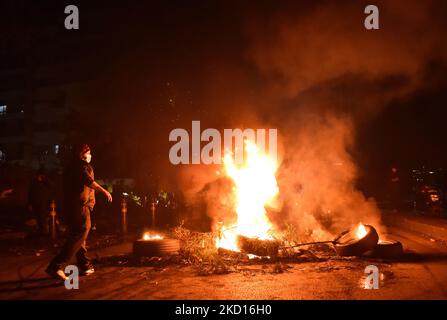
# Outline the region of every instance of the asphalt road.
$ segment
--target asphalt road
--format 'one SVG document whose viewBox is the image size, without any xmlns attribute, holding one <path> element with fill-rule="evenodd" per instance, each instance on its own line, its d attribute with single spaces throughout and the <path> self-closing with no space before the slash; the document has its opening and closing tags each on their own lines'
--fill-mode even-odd
<svg viewBox="0 0 447 320">
<path fill-rule="evenodd" d="M 46 255 L 2 256 L 2 262 L 0 266 L 0 299 L 447 299 L 447 247 L 445 243 L 403 230 L 389 229 L 390 237 L 402 242 L 408 255 L 405 261 L 394 262 L 353 258 L 338 258 L 315 262 L 289 263 L 283 265 L 283 272 L 278 274 L 274 264 L 258 264 L 243 266 L 236 272 L 220 275 L 199 276 L 197 270 L 191 266 L 172 265 L 165 267 L 132 267 L 120 266 L 118 261 L 115 265 L 99 266 L 96 273 L 89 277 L 81 277 L 78 289 L 67 290 L 62 284 L 46 277 L 43 270 L 50 257 Z M 379 289 L 365 289 L 365 268 L 369 265 L 377 265 L 380 273 Z M 130 249 L 128 244 L 119 249 L 125 251 Z"/>
</svg>

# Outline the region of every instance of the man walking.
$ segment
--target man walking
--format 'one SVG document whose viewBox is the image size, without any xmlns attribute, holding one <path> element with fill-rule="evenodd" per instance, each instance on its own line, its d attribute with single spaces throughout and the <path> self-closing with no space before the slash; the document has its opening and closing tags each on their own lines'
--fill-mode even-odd
<svg viewBox="0 0 447 320">
<path fill-rule="evenodd" d="M 90 216 L 95 204 L 95 191 L 101 192 L 105 195 L 109 202 L 113 202 L 111 194 L 97 183 L 94 179 L 94 171 L 90 164 L 92 156 L 90 148 L 86 143 L 74 148 L 74 155 L 72 160 L 65 170 L 64 177 L 64 184 L 65 208 L 66 222 L 69 229 L 68 239 L 57 256 L 52 260 L 46 270 L 47 273 L 54 277 L 65 280 L 66 276 L 62 267 L 66 264 L 76 255 L 78 266 L 81 274 L 88 275 L 93 273 L 94 269 L 87 255 L 86 242 L 91 226 L 91 220 Z"/>
</svg>

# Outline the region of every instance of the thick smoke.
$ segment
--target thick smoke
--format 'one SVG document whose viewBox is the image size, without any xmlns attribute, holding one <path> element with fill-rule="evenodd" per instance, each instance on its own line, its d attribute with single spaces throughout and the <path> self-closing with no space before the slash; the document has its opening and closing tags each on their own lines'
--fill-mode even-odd
<svg viewBox="0 0 447 320">
<path fill-rule="evenodd" d="M 373 199 L 368 199 L 355 187 L 359 172 L 351 155 L 355 149 L 356 127 L 365 125 L 392 101 L 407 98 L 414 90 L 428 84 L 419 80 L 429 62 L 445 58 L 446 48 L 443 39 L 443 15 L 436 10 L 445 5 L 438 1 L 375 1 L 380 10 L 380 30 L 368 31 L 363 26 L 365 15 L 362 11 L 368 3 L 340 1 L 323 1 L 316 4 L 284 4 L 279 9 L 247 14 L 243 28 L 247 36 L 246 58 L 248 64 L 255 67 L 256 76 L 259 80 L 251 90 L 257 97 L 245 112 L 251 114 L 250 119 L 237 118 L 233 120 L 234 126 L 278 128 L 281 147 L 281 164 L 278 174 L 281 208 L 272 214 L 272 218 L 280 228 L 290 223 L 297 227 L 303 238 L 324 239 L 360 222 L 373 224 L 383 231 L 380 222 L 380 212 Z M 216 177 L 214 169 L 186 168 L 186 180 L 195 178 L 195 187 L 191 189 L 185 184 L 193 203 L 199 194 L 207 204 L 208 213 L 215 222 L 221 220 L 231 203 L 225 191 L 232 189 L 220 180 L 216 186 L 211 187 Z M 234 96 L 241 97 L 246 106 L 246 94 L 233 91 Z M 234 116 L 236 108 L 224 111 Z M 219 208 L 225 204 L 225 211 Z"/>
</svg>

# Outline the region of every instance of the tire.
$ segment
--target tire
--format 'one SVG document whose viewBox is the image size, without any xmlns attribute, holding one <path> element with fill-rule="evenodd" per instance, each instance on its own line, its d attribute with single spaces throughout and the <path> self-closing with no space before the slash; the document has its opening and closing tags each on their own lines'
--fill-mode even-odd
<svg viewBox="0 0 447 320">
<path fill-rule="evenodd" d="M 140 239 L 133 242 L 133 252 L 135 256 L 140 257 L 144 257 L 165 256 L 170 255 L 177 254 L 180 248 L 180 244 L 178 240 L 174 239 L 149 240 L 148 240 L 144 240 Z"/>
<path fill-rule="evenodd" d="M 377 244 L 371 253 L 371 256 L 377 258 L 391 259 L 400 258 L 403 254 L 403 248 L 402 244 L 398 241 L 389 240 L 385 240 Z"/>
<path fill-rule="evenodd" d="M 364 225 L 367 233 L 362 239 L 358 239 L 353 235 L 353 230 L 348 230 L 342 233 L 337 239 L 334 244 L 334 247 L 338 255 L 343 256 L 359 256 L 366 252 L 375 248 L 379 240 L 378 232 L 373 227 L 369 225 Z"/>
</svg>

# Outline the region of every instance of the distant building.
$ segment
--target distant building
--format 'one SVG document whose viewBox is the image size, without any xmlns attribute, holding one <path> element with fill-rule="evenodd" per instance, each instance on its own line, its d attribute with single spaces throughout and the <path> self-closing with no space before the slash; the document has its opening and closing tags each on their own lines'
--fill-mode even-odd
<svg viewBox="0 0 447 320">
<path fill-rule="evenodd" d="M 0 91 L 0 162 L 4 163 L 21 165 L 29 169 L 36 169 L 43 165 L 48 169 L 56 169 L 60 167 L 60 159 L 61 151 L 66 142 L 67 134 L 67 117 L 73 108 L 71 104 L 74 99 L 72 96 L 76 94 L 78 84 L 64 84 L 60 85 L 48 85 L 36 86 L 31 90 L 12 90 Z"/>
<path fill-rule="evenodd" d="M 54 18 L 63 15 L 63 8 L 39 2 L 12 1 L 4 9 L 4 27 L 0 36 L 0 110 L 0 164 L 16 164 L 29 169 L 35 169 L 42 165 L 49 169 L 56 169 L 60 167 L 63 153 L 80 131 L 70 116 L 79 113 L 79 109 L 89 109 L 84 99 L 85 84 L 95 80 L 99 73 L 102 56 L 98 54 L 98 48 L 102 48 L 101 42 L 107 35 L 106 30 L 93 30 L 87 33 L 69 32 L 63 27 L 63 19 L 58 23 Z M 36 12 L 37 20 L 25 21 L 17 18 L 17 12 Z"/>
</svg>

